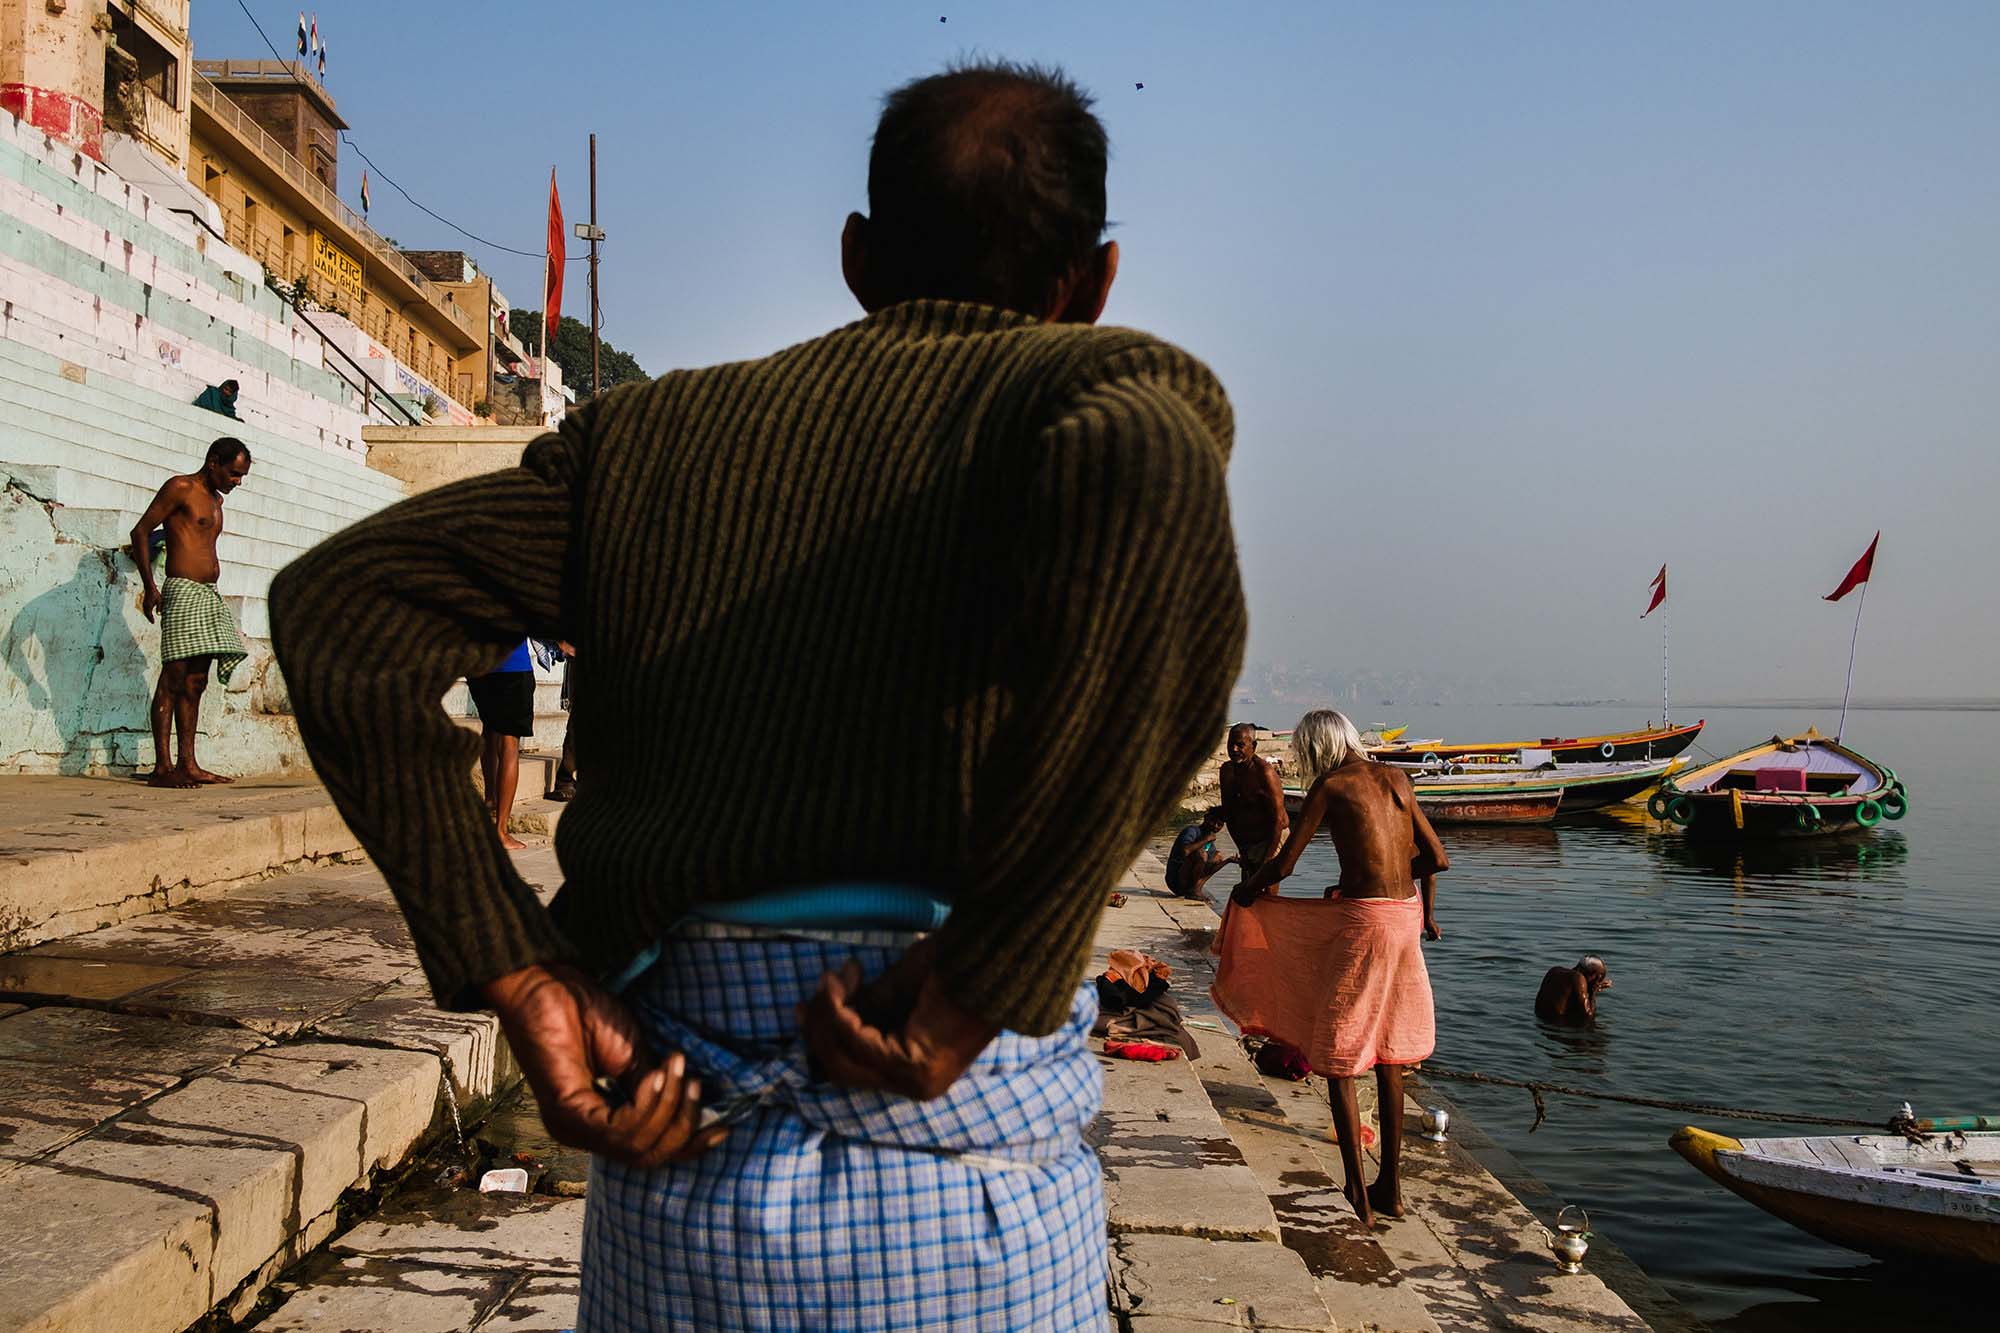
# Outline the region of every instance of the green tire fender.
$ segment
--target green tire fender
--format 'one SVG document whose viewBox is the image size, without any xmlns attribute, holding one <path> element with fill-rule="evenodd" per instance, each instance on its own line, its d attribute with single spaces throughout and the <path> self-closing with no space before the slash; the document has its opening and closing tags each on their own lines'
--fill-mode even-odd
<svg viewBox="0 0 2000 1333">
<path fill-rule="evenodd" d="M 1882 819 L 1884 814 L 1882 806 L 1875 799 L 1864 799 L 1855 808 L 1854 816 L 1856 823 L 1865 828 L 1872 827 Z"/>
<path fill-rule="evenodd" d="M 1668 808 L 1675 795 L 1669 788 L 1664 787 L 1654 792 L 1645 805 L 1650 817 L 1657 821 L 1665 821 L 1668 817 Z"/>
<path fill-rule="evenodd" d="M 1817 830 L 1823 822 L 1823 816 L 1816 806 L 1809 804 L 1801 804 L 1795 816 L 1795 821 L 1800 831 L 1809 832 Z"/>
<path fill-rule="evenodd" d="M 1685 794 L 1674 794 L 1666 804 L 1666 815 L 1674 823 L 1685 826 L 1691 823 L 1694 810 L 1692 801 Z"/>
<path fill-rule="evenodd" d="M 1897 786 L 1885 793 L 1877 802 L 1882 816 L 1892 821 L 1900 820 L 1907 813 L 1909 806 L 1906 789 Z"/>
</svg>

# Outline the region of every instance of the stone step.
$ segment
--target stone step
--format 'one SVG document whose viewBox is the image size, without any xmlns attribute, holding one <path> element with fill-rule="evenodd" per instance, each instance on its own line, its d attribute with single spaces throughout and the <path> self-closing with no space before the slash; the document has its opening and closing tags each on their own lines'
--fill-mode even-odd
<svg viewBox="0 0 2000 1333">
<path fill-rule="evenodd" d="M 78 471 L 91 454 L 117 461 L 91 470 L 144 486 L 147 479 L 198 468 L 209 442 L 218 435 L 232 433 L 245 440 L 262 466 L 296 477 L 318 513 L 345 507 L 356 517 L 403 495 L 396 480 L 369 471 L 356 460 L 313 446 L 268 436 L 254 426 L 154 395 L 151 404 L 136 403 L 110 387 L 117 382 L 102 374 L 82 384 L 63 379 L 58 369 L 0 360 L 0 405 L 38 428 L 8 446 L 17 450 L 38 438 L 61 445 L 58 450 L 44 446 L 44 457 L 19 459 L 28 462 L 56 462 Z"/>
<path fill-rule="evenodd" d="M 29 1009 L 0 1005 L 0 1254 L 0 1329 L 176 1332 L 210 1316 L 243 1319 L 268 1281 L 330 1238 L 342 1222 L 340 1201 L 476 1115 L 519 1077 L 491 1015 L 441 1013 L 432 1006 L 399 914 L 378 875 L 357 867 L 271 878 L 222 902 L 193 905 L 0 959 L 0 990 L 35 1002 Z M 552 853 L 523 853 L 522 869 L 532 880 L 555 881 Z"/>
<path fill-rule="evenodd" d="M 298 778 L 245 778 L 227 786 L 188 791 L 155 789 L 133 780 L 0 775 L 0 840 L 8 852 L 0 861 L 0 923 L 12 922 L 2 948 L 55 939 L 222 894 L 232 886 L 290 867 L 326 863 L 361 851 L 320 785 Z"/>
</svg>

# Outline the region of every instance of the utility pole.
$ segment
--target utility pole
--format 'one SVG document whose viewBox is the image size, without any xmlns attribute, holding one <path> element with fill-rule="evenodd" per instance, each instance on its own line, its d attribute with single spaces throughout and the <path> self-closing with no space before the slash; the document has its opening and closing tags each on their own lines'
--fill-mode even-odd
<svg viewBox="0 0 2000 1333">
<path fill-rule="evenodd" d="M 597 396 L 601 390 L 601 374 L 599 356 L 599 333 L 601 321 L 598 291 L 599 244 L 604 240 L 605 233 L 597 224 L 596 155 L 596 138 L 594 132 L 589 136 L 590 198 L 590 222 L 575 226 L 575 234 L 589 243 L 589 281 L 591 305 L 592 377 L 592 397 Z"/>
</svg>

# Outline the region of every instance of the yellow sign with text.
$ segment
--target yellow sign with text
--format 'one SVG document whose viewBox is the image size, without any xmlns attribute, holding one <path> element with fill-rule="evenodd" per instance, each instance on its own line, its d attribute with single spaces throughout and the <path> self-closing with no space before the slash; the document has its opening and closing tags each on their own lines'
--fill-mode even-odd
<svg viewBox="0 0 2000 1333">
<path fill-rule="evenodd" d="M 329 297 L 343 298 L 358 305 L 363 283 L 363 269 L 359 261 L 331 241 L 321 232 L 314 230 L 311 234 L 313 250 L 313 263 L 315 295 L 324 302 Z"/>
</svg>

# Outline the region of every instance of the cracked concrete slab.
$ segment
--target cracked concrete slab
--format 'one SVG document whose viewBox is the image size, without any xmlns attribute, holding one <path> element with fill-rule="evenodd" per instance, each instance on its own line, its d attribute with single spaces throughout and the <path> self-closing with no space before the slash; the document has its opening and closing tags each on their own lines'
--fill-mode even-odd
<svg viewBox="0 0 2000 1333">
<path fill-rule="evenodd" d="M 176 1080 L 166 1076 L 135 1076 L 109 1071 L 0 1062 L 0 1178 L 23 1162 L 75 1141 L 125 1110 L 173 1086 Z"/>
<path fill-rule="evenodd" d="M 189 1017 L 232 1023 L 273 1038 L 292 1038 L 313 1023 L 333 1015 L 380 988 L 381 983 L 362 979 L 339 979 L 267 967 L 185 969 L 179 977 L 118 1001 L 117 1008 L 126 1012 Z"/>
<path fill-rule="evenodd" d="M 444 1012 L 435 1007 L 428 985 L 418 976 L 397 981 L 364 1000 L 312 1025 L 311 1033 L 327 1039 L 430 1052 L 445 1062 L 462 1114 L 470 1114 L 519 1078 L 519 1070 L 492 1014 Z"/>
<path fill-rule="evenodd" d="M 578 1321 L 578 1284 L 574 1278 L 533 1277 L 524 1282 L 507 1296 L 500 1307 L 476 1326 L 477 1333 L 571 1333 Z"/>
<path fill-rule="evenodd" d="M 0 1224 L 0 1326 L 23 1333 L 67 1333 L 71 1330 L 182 1329 L 205 1314 L 210 1305 L 212 1244 L 208 1203 L 135 1182 L 32 1163 L 8 1175 Z"/>
<path fill-rule="evenodd" d="M 0 1019 L 0 1069 L 10 1062 L 108 1072 L 129 1077 L 166 1078 L 170 1084 L 205 1069 L 213 1068 L 266 1043 L 262 1036 L 242 1030 L 196 1027 L 159 1018 L 49 1005 Z"/>
<path fill-rule="evenodd" d="M 1121 1236 L 1114 1242 L 1114 1279 L 1123 1289 L 1135 1330 L 1148 1326 L 1140 1321 L 1185 1321 L 1201 1324 L 1268 1329 L 1327 1330 L 1334 1325 L 1300 1257 L 1281 1245 L 1166 1235 Z"/>
<path fill-rule="evenodd" d="M 502 1272 L 426 1269 L 366 1258 L 344 1258 L 315 1272 L 278 1307 L 256 1325 L 258 1333 L 327 1333 L 331 1330 L 395 1330 L 399 1333 L 457 1333 L 477 1327 L 484 1316 L 497 1309 L 518 1278 Z"/>
<path fill-rule="evenodd" d="M 471 1189 L 426 1189 L 400 1199 L 394 1208 L 354 1228 L 332 1244 L 334 1252 L 430 1267 L 573 1274 L 579 1270 L 585 1200 L 534 1195 L 483 1194 Z"/>
</svg>

